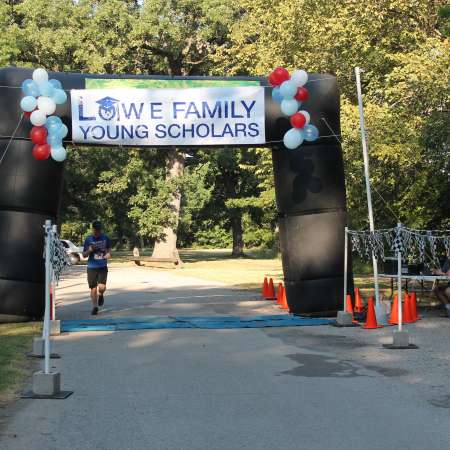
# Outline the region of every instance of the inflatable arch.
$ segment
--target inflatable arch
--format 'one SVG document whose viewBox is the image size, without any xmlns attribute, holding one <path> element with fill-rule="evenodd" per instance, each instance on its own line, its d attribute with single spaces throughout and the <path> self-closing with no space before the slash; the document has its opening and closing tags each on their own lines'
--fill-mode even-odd
<svg viewBox="0 0 450 450">
<path fill-rule="evenodd" d="M 319 128 L 319 139 L 313 143 L 305 142 L 298 150 L 287 150 L 282 143 L 284 134 L 291 126 L 288 118 L 281 113 L 279 105 L 274 101 L 266 78 L 246 77 L 221 78 L 207 77 L 170 77 L 137 75 L 103 75 L 72 73 L 49 73 L 50 77 L 60 81 L 66 92 L 73 89 L 85 89 L 89 80 L 212 80 L 251 81 L 255 84 L 268 87 L 264 91 L 265 144 L 272 152 L 282 261 L 288 304 L 292 313 L 316 315 L 330 314 L 341 308 L 343 295 L 344 228 L 347 222 L 344 170 L 340 143 L 330 131 L 340 135 L 339 94 L 335 77 L 330 75 L 310 74 L 307 86 L 310 96 L 303 106 L 311 114 L 311 122 Z M 32 144 L 28 137 L 31 126 L 29 120 L 22 120 L 17 128 L 22 112 L 19 105 L 22 97 L 20 86 L 25 79 L 31 78 L 32 70 L 17 68 L 0 69 L 0 159 L 4 157 L 0 165 L 0 320 L 24 320 L 42 317 L 44 304 L 43 225 L 46 219 L 57 221 L 62 192 L 64 164 L 52 160 L 38 161 L 31 156 Z M 70 100 L 57 108 L 57 114 L 70 130 L 66 141 L 71 141 L 72 117 Z"/>
</svg>

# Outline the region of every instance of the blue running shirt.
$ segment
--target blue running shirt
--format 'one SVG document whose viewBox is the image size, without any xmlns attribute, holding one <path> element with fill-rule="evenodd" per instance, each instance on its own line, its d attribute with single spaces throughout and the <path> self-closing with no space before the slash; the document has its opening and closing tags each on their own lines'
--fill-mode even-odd
<svg viewBox="0 0 450 450">
<path fill-rule="evenodd" d="M 97 238 L 92 235 L 89 236 L 85 239 L 83 252 L 86 252 L 91 244 L 95 251 L 89 255 L 87 267 L 91 269 L 102 268 L 107 267 L 107 260 L 105 256 L 111 247 L 110 241 L 107 235 L 102 234 Z"/>
</svg>

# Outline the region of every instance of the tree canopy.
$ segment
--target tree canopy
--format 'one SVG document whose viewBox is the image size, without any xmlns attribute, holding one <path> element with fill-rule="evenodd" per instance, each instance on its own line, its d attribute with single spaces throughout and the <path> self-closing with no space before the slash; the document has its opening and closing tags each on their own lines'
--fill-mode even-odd
<svg viewBox="0 0 450 450">
<path fill-rule="evenodd" d="M 267 75 L 275 66 L 336 74 L 341 91 L 341 122 L 350 227 L 367 227 L 367 214 L 354 71 L 355 65 L 363 68 L 363 87 L 376 227 L 391 226 L 399 220 L 409 226 L 424 228 L 450 228 L 450 153 L 449 149 L 450 9 L 444 0 L 369 0 L 365 1 L 307 0 L 151 0 L 137 1 L 115 0 L 0 0 L 0 64 L 33 67 L 41 66 L 50 70 L 108 73 L 191 75 Z M 92 219 L 102 218 L 117 246 L 152 245 L 168 225 L 178 227 L 178 243 L 183 246 L 233 246 L 234 254 L 240 254 L 245 246 L 275 246 L 276 213 L 270 151 L 266 149 L 218 150 L 197 149 L 188 154 L 183 175 L 176 179 L 166 180 L 166 151 L 150 149 L 96 149 L 75 147 L 69 151 L 61 216 L 64 235 L 78 242 Z M 182 195 L 179 221 L 175 220 L 171 204 L 174 191 Z"/>
</svg>

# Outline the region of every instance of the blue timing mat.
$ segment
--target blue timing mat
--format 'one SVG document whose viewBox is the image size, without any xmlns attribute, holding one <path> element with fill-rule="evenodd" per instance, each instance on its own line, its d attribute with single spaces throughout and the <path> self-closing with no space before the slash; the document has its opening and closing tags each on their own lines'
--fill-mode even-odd
<svg viewBox="0 0 450 450">
<path fill-rule="evenodd" d="M 182 328 L 215 329 L 252 328 L 306 326 L 328 325 L 335 322 L 335 319 L 314 318 L 286 315 L 267 315 L 265 316 L 237 317 L 229 316 L 193 317 L 179 316 L 173 317 L 169 316 L 165 317 L 146 316 L 140 317 L 130 317 L 110 318 L 86 320 L 61 320 L 61 332 L 100 331 L 137 330 L 142 329 L 169 329 Z"/>
</svg>

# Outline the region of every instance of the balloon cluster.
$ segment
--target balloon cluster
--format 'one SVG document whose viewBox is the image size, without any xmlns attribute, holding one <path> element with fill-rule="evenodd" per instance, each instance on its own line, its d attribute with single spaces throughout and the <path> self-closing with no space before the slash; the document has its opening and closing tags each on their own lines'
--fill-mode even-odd
<svg viewBox="0 0 450 450">
<path fill-rule="evenodd" d="M 22 84 L 22 91 L 25 96 L 21 99 L 20 106 L 24 112 L 24 116 L 29 118 L 33 126 L 29 136 L 34 145 L 32 153 L 37 160 L 47 160 L 50 156 L 56 161 L 61 162 L 65 160 L 67 154 L 66 150 L 63 146 L 62 140 L 68 134 L 68 129 L 58 116 L 53 115 L 56 109 L 56 105 L 63 104 L 67 101 L 67 96 L 61 84 L 58 80 L 54 79 L 49 80 L 47 70 L 40 68 L 33 71 L 32 78 L 24 80 Z"/>
<path fill-rule="evenodd" d="M 301 145 L 304 140 L 312 142 L 318 138 L 319 132 L 316 126 L 310 124 L 310 114 L 304 110 L 299 110 L 302 103 L 307 100 L 309 96 L 309 92 L 304 86 L 308 80 L 308 75 L 306 71 L 302 70 L 296 70 L 290 75 L 286 68 L 278 67 L 269 74 L 268 79 L 269 83 L 273 86 L 272 95 L 273 100 L 279 104 L 283 114 L 290 117 L 290 121 L 292 128 L 285 133 L 283 140 L 284 145 L 290 149 L 295 149 Z"/>
</svg>

